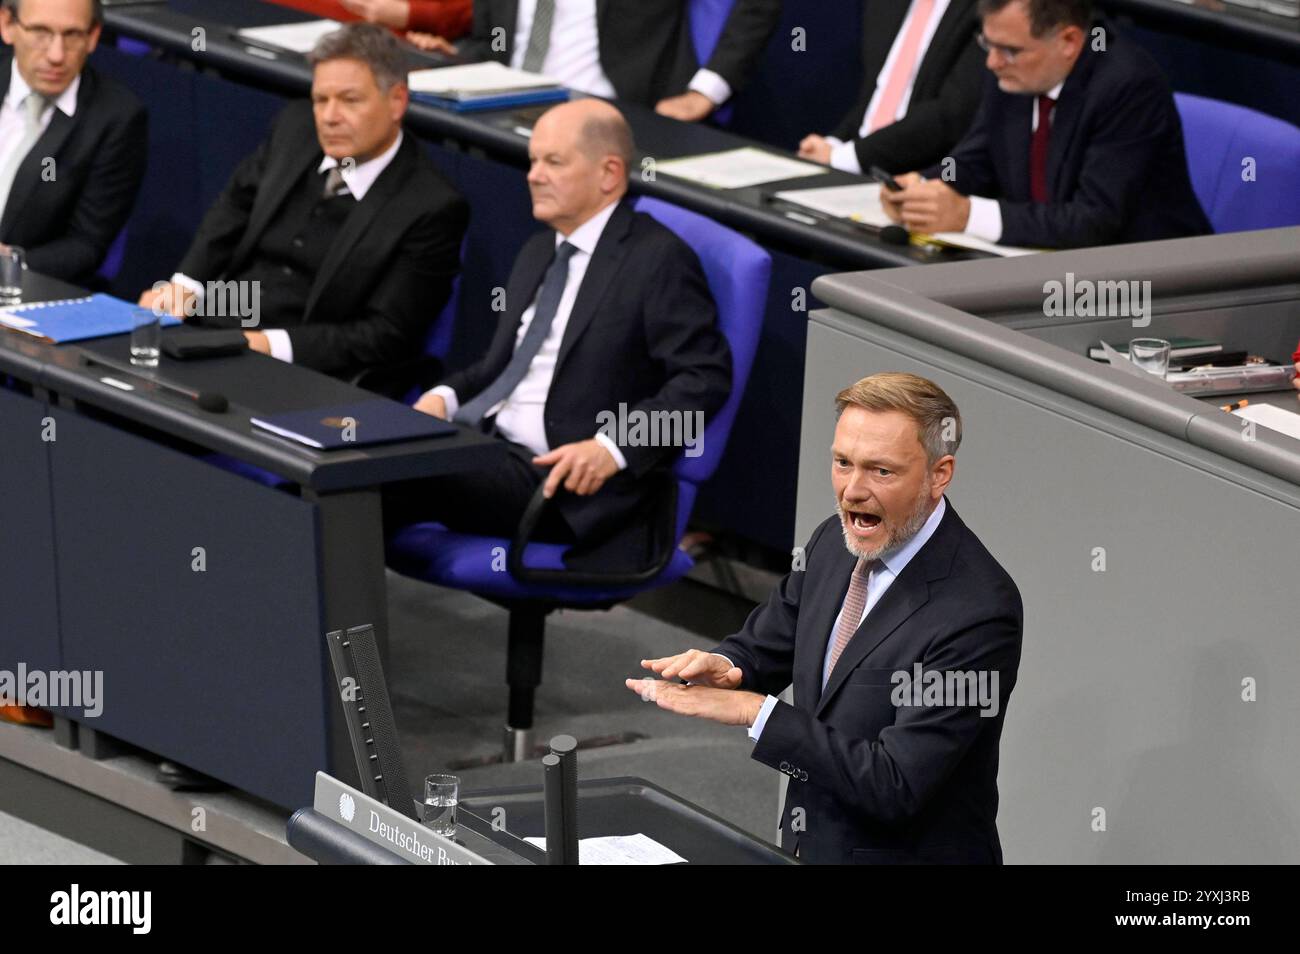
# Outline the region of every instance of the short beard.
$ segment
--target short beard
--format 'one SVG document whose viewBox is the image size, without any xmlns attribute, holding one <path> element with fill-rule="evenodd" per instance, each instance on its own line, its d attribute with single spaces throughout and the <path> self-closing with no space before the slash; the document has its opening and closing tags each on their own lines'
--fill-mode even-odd
<svg viewBox="0 0 1300 954">
<path fill-rule="evenodd" d="M 880 557 L 883 553 L 903 546 L 918 533 L 934 509 L 927 506 L 932 488 L 931 481 L 927 479 L 915 500 L 913 510 L 902 524 L 879 543 L 869 548 L 863 548 L 854 537 L 837 499 L 836 504 L 836 513 L 840 520 L 846 548 L 853 556 L 866 561 L 871 561 Z"/>
</svg>

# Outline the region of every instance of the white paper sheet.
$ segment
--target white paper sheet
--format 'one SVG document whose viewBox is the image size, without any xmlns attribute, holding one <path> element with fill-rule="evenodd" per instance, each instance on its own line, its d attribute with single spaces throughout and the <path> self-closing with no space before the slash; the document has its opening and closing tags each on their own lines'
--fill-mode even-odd
<svg viewBox="0 0 1300 954">
<path fill-rule="evenodd" d="M 811 209 L 832 217 L 852 219 L 872 226 L 883 227 L 894 224 L 884 212 L 880 198 L 881 185 L 877 183 L 868 183 L 842 186 L 782 191 L 774 194 L 776 198 Z"/>
<path fill-rule="evenodd" d="M 1250 405 L 1232 412 L 1238 416 L 1257 423 L 1272 430 L 1300 439 L 1300 414 L 1277 407 L 1273 405 L 1260 403 Z"/>
<path fill-rule="evenodd" d="M 289 23 L 263 27 L 239 29 L 237 35 L 247 39 L 304 54 L 309 52 L 321 37 L 336 30 L 343 25 L 333 20 L 314 20 L 297 23 Z"/>
<path fill-rule="evenodd" d="M 579 865 L 654 865 L 684 863 L 686 859 L 642 833 L 626 836 L 608 836 L 579 839 Z M 528 837 L 524 840 L 544 850 L 546 838 L 542 837 Z"/>
<path fill-rule="evenodd" d="M 724 189 L 742 188 L 777 181 L 825 174 L 829 171 L 826 167 L 788 158 L 753 147 L 745 147 L 737 149 L 657 162 L 657 171 L 713 188 Z"/>
<path fill-rule="evenodd" d="M 973 250 L 982 251 L 1005 257 L 1012 257 L 1037 253 L 1042 250 L 1028 248 L 1002 245 L 989 242 L 963 232 L 942 232 L 935 233 L 929 237 L 946 244 Z"/>
<path fill-rule="evenodd" d="M 505 91 L 556 87 L 560 85 L 555 79 L 541 74 L 512 69 L 497 61 L 486 62 L 412 71 L 408 75 L 408 84 L 411 91 L 447 97 L 455 93 L 483 95 Z"/>
</svg>

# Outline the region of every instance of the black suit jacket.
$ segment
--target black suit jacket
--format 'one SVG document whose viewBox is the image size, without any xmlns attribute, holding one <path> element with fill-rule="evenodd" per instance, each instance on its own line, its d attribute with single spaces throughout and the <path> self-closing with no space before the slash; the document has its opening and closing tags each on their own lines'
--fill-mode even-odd
<svg viewBox="0 0 1300 954">
<path fill-rule="evenodd" d="M 782 818 L 783 846 L 813 863 L 1000 863 L 1001 850 L 996 827 L 998 746 L 1008 700 L 1016 679 L 1022 636 L 1022 605 L 1016 585 L 949 505 L 936 530 L 875 605 L 844 650 L 823 692 L 820 687 L 823 658 L 856 561 L 844 545 L 838 516 L 819 525 L 806 548 L 806 570 L 790 573 L 740 631 L 716 647 L 744 672 L 742 688 L 775 695 L 793 682 L 795 704 L 777 703 L 752 751 L 754 758 L 787 774 L 790 778 Z M 996 717 L 982 717 L 977 706 L 894 706 L 894 672 L 911 672 L 917 662 L 927 671 L 997 671 L 999 704 Z"/>
<path fill-rule="evenodd" d="M 23 247 L 31 269 L 80 285 L 88 285 L 131 212 L 145 172 L 148 147 L 146 111 L 140 102 L 129 90 L 87 66 L 82 71 L 74 115 L 70 118 L 56 108 L 45 131 L 18 168 L 0 225 L 0 241 Z M 12 49 L 0 49 L 0 99 L 7 95 L 11 77 Z M 46 178 L 46 159 L 54 159 L 54 178 Z"/>
<path fill-rule="evenodd" d="M 999 199 L 1003 225 L 1002 244 L 1062 248 L 1154 240 L 1210 233 L 1211 228 L 1193 192 L 1187 167 L 1181 123 L 1168 84 L 1157 66 L 1143 50 L 1105 26 L 1106 51 L 1093 51 L 1091 34 L 1063 87 L 1052 115 L 1047 164 L 1048 203 L 1034 203 L 1030 196 L 1029 165 L 1033 96 L 1002 93 L 991 72 L 986 80 L 982 100 L 971 129 L 953 152 L 955 178 L 950 182 L 960 193 Z M 927 178 L 939 176 L 941 169 L 926 170 Z"/>
<path fill-rule="evenodd" d="M 546 435 L 550 448 L 593 438 L 600 428 L 602 411 L 618 414 L 620 404 L 648 415 L 656 411 L 704 412 L 706 421 L 724 405 L 731 389 L 731 355 L 717 324 L 716 307 L 697 256 L 679 237 L 653 219 L 621 201 L 608 221 L 589 262 L 563 336 L 544 411 Z M 682 452 L 680 447 L 629 446 L 619 443 L 629 467 L 609 480 L 597 493 L 583 498 L 563 491 L 553 500 L 580 542 L 579 552 L 597 547 L 621 568 L 648 563 L 658 543 L 646 534 L 663 503 L 663 481 L 654 478 Z M 462 405 L 494 381 L 510 361 L 523 314 L 534 298 L 555 252 L 555 232 L 547 229 L 531 237 L 519 253 L 506 286 L 506 309 L 484 358 L 440 382 L 454 389 Z"/>
<path fill-rule="evenodd" d="M 979 103 L 984 56 L 974 40 L 976 0 L 951 0 L 922 57 L 904 118 L 862 138 L 857 137 L 881 71 L 911 5 L 911 0 L 869 0 L 863 15 L 863 82 L 857 102 L 834 133 L 837 138 L 854 142 L 859 164 L 864 173 L 874 164 L 891 173 L 909 172 L 940 161 L 967 131 Z"/>
<path fill-rule="evenodd" d="M 428 326 L 444 306 L 459 268 L 460 245 L 468 222 L 468 206 L 422 151 L 417 139 L 407 131 L 397 153 L 352 212 L 330 248 L 312 286 L 301 323 L 288 329 L 296 363 L 345 377 L 362 369 L 391 364 L 421 352 Z M 225 189 L 204 218 L 178 270 L 200 282 L 230 280 L 254 259 L 258 242 L 306 170 L 318 166 L 323 157 L 309 101 L 287 105 L 264 143 L 237 167 Z"/>
<path fill-rule="evenodd" d="M 620 99 L 651 106 L 663 97 L 684 93 L 693 75 L 701 65 L 726 79 L 734 94 L 742 89 L 753 74 L 781 15 L 781 0 L 737 0 L 713 53 L 706 64 L 699 64 L 692 44 L 685 0 L 596 0 L 600 64 Z M 460 44 L 461 55 L 477 59 L 493 59 L 509 64 L 513 52 L 518 0 L 475 0 L 472 33 Z M 494 34 L 505 42 L 493 43 Z"/>
</svg>

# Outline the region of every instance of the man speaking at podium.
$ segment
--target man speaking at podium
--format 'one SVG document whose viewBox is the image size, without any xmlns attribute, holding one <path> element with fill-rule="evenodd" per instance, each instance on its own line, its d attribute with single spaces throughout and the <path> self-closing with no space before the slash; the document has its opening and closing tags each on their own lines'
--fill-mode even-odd
<svg viewBox="0 0 1300 954">
<path fill-rule="evenodd" d="M 943 497 L 952 477 L 962 428 L 957 407 L 936 384 L 911 374 L 889 373 L 864 378 L 836 396 L 839 416 L 831 452 L 831 474 L 838 512 L 817 527 L 792 571 L 738 632 L 709 653 L 697 650 L 641 663 L 663 679 L 627 679 L 626 686 L 664 709 L 748 727 L 755 758 L 789 776 L 782 816 L 782 847 L 810 863 L 1001 863 L 1002 855 L 996 825 L 998 748 L 1005 710 L 1017 674 L 1022 634 L 1022 608 L 1018 588 Z M 793 706 L 775 697 L 793 683 Z"/>
</svg>

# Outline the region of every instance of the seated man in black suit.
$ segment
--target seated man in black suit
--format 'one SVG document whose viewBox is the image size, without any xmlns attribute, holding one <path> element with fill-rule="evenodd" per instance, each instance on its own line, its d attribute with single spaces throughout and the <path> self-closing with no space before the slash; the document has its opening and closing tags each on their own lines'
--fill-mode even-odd
<svg viewBox="0 0 1300 954">
<path fill-rule="evenodd" d="M 1181 124 L 1168 84 L 1148 55 L 1112 29 L 1092 22 L 1091 0 L 980 0 L 981 44 L 987 51 L 988 78 L 979 110 L 969 132 L 940 166 L 899 178 L 901 193 L 882 192 L 886 213 L 910 229 L 925 232 L 965 231 L 978 238 L 1013 246 L 1064 248 L 1154 240 L 1209 233 L 1211 228 L 1193 192 L 1187 167 Z"/>
<path fill-rule="evenodd" d="M 12 48 L 0 51 L 0 243 L 24 248 L 29 268 L 77 284 L 88 285 L 129 216 L 145 172 L 147 148 L 146 113 L 140 101 L 124 87 L 100 75 L 85 63 L 100 37 L 101 12 L 99 0 L 4 0 L 0 15 L 0 35 Z"/>
<path fill-rule="evenodd" d="M 505 311 L 485 356 L 424 394 L 414 407 L 500 437 L 500 459 L 492 468 L 385 487 L 384 516 L 387 529 L 433 519 L 461 531 L 512 537 L 524 511 L 540 485 L 549 499 L 536 539 L 579 543 L 570 566 L 643 567 L 666 545 L 654 532 L 671 501 L 660 476 L 684 448 L 635 438 L 635 420 L 665 412 L 704 421 L 723 406 L 731 387 L 731 354 L 716 324 L 716 308 L 697 256 L 674 233 L 624 202 L 634 145 L 620 112 L 604 101 L 584 98 L 552 108 L 539 119 L 531 136 L 529 183 L 535 217 L 550 227 L 527 240 L 506 284 Z M 607 426 L 611 413 L 630 424 L 611 433 Z"/>
<path fill-rule="evenodd" d="M 976 0 L 869 0 L 863 13 L 862 58 L 864 77 L 858 100 L 832 136 L 809 135 L 800 143 L 799 156 L 850 172 L 862 174 L 877 166 L 892 174 L 926 167 L 943 159 L 968 128 L 979 101 L 982 55 L 974 40 Z"/>
<path fill-rule="evenodd" d="M 400 125 L 408 104 L 405 53 L 389 31 L 369 24 L 351 24 L 321 39 L 310 57 L 314 67 L 311 103 L 293 103 L 280 115 L 268 139 L 236 169 L 226 189 L 206 215 L 175 276 L 141 295 L 140 304 L 187 317 L 202 314 L 205 324 L 258 328 L 244 332 L 252 349 L 338 376 L 395 363 L 421 351 L 428 327 L 450 295 L 469 214 L 466 203 Z M 251 299 L 258 314 L 250 316 L 245 306 Z"/>
<path fill-rule="evenodd" d="M 687 0 L 601 0 L 475 0 L 472 33 L 454 47 L 440 40 L 423 45 L 474 59 L 493 59 L 519 69 L 543 73 L 576 90 L 654 107 L 659 113 L 684 121 L 702 121 L 743 87 L 752 76 L 781 15 L 781 0 L 736 0 L 720 37 L 707 63 L 698 64 L 690 32 Z"/>
<path fill-rule="evenodd" d="M 794 569 L 736 633 L 710 653 L 697 650 L 641 663 L 663 679 L 626 679 L 627 687 L 668 710 L 750 728 L 754 757 L 790 777 L 782 818 L 782 846 L 810 863 L 1001 863 L 1002 857 L 996 824 L 999 739 L 1020 660 L 1023 612 L 1017 586 L 945 500 L 962 434 L 959 410 L 941 388 L 913 374 L 887 373 L 867 377 L 840 392 L 830 463 L 837 513 L 817 527 Z M 792 684 L 793 706 L 774 696 Z"/>
</svg>

